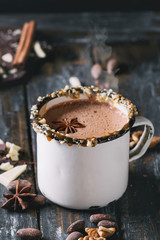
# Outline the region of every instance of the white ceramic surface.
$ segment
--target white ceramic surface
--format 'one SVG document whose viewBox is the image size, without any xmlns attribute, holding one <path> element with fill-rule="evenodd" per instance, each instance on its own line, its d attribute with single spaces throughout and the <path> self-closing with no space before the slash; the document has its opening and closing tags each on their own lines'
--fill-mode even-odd
<svg viewBox="0 0 160 240">
<path fill-rule="evenodd" d="M 68 208 L 79 209 L 88 209 L 94 207 L 101 207 L 106 205 L 114 200 L 116 200 L 121 197 L 127 188 L 129 167 L 129 131 L 126 134 L 114 140 L 96 145 L 95 147 L 78 147 L 77 145 L 69 146 L 66 144 L 61 144 L 54 139 L 48 141 L 45 135 L 41 133 L 37 133 L 37 158 L 38 180 L 38 184 L 41 191 L 47 198 L 55 203 Z M 145 125 L 145 131 L 137 147 L 131 151 L 131 160 L 137 159 L 145 153 L 150 143 L 154 131 L 152 123 L 144 117 L 137 117 L 135 124 L 135 126 L 141 125 Z"/>
<path fill-rule="evenodd" d="M 129 136 L 129 132 L 120 138 L 110 142 L 97 145 L 96 147 L 78 147 L 76 144 L 70 147 L 66 144 L 61 145 L 59 142 L 53 139 L 49 142 L 43 134 L 37 134 L 38 154 L 38 182 L 40 190 L 47 198 L 56 203 L 65 207 L 79 209 L 87 209 L 91 207 L 107 205 L 110 202 L 119 198 L 123 194 L 126 189 L 128 180 L 128 176 Z"/>
</svg>

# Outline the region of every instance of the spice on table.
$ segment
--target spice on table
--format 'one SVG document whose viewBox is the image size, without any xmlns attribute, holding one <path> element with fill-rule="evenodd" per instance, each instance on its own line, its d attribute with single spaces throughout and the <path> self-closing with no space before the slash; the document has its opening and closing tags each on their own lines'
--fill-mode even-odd
<svg viewBox="0 0 160 240">
<path fill-rule="evenodd" d="M 8 199 L 7 202 L 2 205 L 1 208 L 5 208 L 6 209 L 12 207 L 14 204 L 14 210 L 17 210 L 18 206 L 18 202 L 21 207 L 23 211 L 24 210 L 28 207 L 28 205 L 27 201 L 31 201 L 36 195 L 37 194 L 30 193 L 31 189 L 31 188 L 30 184 L 24 187 L 20 190 L 19 189 L 20 181 L 22 180 L 18 179 L 17 181 L 16 188 L 16 192 L 17 193 L 13 194 L 8 193 L 4 194 L 4 197 Z"/>
<path fill-rule="evenodd" d="M 17 189 L 17 183 L 18 185 L 18 192 L 22 198 L 22 200 L 26 201 L 27 203 L 27 207 L 32 208 L 37 208 L 41 207 L 45 205 L 46 199 L 43 195 L 38 195 L 30 193 L 32 185 L 31 181 L 20 179 L 17 180 L 13 181 L 8 184 L 7 186 L 7 190 L 11 191 L 12 193 L 16 193 Z M 4 196 L 7 198 L 15 195 L 13 194 L 5 194 Z"/>
<path fill-rule="evenodd" d="M 64 131 L 65 134 L 69 133 L 73 133 L 77 132 L 77 129 L 75 128 L 84 128 L 85 126 L 79 122 L 78 123 L 78 119 L 76 118 L 74 118 L 70 120 L 65 119 L 58 121 L 53 122 L 55 130 L 58 131 Z"/>
<path fill-rule="evenodd" d="M 81 219 L 82 220 L 78 220 L 74 222 L 68 227 L 67 232 L 67 233 L 76 232 L 74 231 L 83 232 L 84 231 L 85 225 L 85 221 Z"/>
<path fill-rule="evenodd" d="M 70 233 L 66 239 L 67 240 L 77 240 L 81 237 L 83 237 L 82 233 L 76 231 L 71 233 Z"/>
<path fill-rule="evenodd" d="M 18 187 L 19 191 L 25 187 L 28 186 L 32 187 L 32 183 L 30 181 L 21 179 L 19 182 L 19 189 Z M 18 180 L 17 180 L 10 182 L 7 187 L 7 190 L 12 192 L 13 193 L 17 192 L 16 191 L 16 187 Z"/>
<path fill-rule="evenodd" d="M 16 234 L 16 236 L 21 238 L 25 240 L 37 240 L 42 238 L 42 234 L 40 230 L 33 228 L 22 228 L 24 229 L 19 229 Z"/>
<path fill-rule="evenodd" d="M 35 208 L 39 208 L 45 205 L 46 201 L 46 198 L 42 195 L 36 195 L 34 199 L 30 202 L 29 203 L 29 207 Z"/>
<path fill-rule="evenodd" d="M 101 227 L 100 226 L 107 228 L 111 228 L 112 227 L 117 228 L 117 224 L 115 222 L 108 220 L 103 220 L 99 222 L 98 222 L 97 226 Z"/>
<path fill-rule="evenodd" d="M 24 24 L 22 31 L 21 37 L 19 43 L 18 48 L 13 60 L 13 65 L 24 65 L 26 60 L 28 56 L 32 45 L 34 33 L 35 31 L 35 22 L 33 21 L 29 22 L 28 24 L 28 22 Z"/>
<path fill-rule="evenodd" d="M 90 216 L 90 222 L 97 224 L 99 222 L 103 220 L 111 220 L 111 216 L 107 214 L 94 214 Z"/>
<path fill-rule="evenodd" d="M 88 227 L 85 228 L 85 232 L 87 233 L 87 237 L 85 233 L 83 237 L 82 233 L 84 233 L 84 228 L 85 224 L 84 220 L 78 220 L 74 222 L 68 227 L 67 232 L 68 233 L 70 233 L 66 239 L 67 240 L 95 240 L 93 239 L 101 240 L 105 240 L 112 236 L 116 231 L 117 227 L 118 228 L 116 223 L 112 221 L 112 219 L 110 215 L 106 214 L 94 214 L 90 216 L 90 222 L 93 223 L 98 224 L 98 228 Z M 105 222 L 105 226 L 103 226 L 104 224 Z"/>
</svg>

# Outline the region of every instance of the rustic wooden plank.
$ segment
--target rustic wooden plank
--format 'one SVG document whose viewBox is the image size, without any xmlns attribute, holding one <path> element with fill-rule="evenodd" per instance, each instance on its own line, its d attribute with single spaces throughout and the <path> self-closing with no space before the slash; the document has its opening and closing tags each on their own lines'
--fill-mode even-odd
<svg viewBox="0 0 160 240">
<path fill-rule="evenodd" d="M 11 28 L 19 27 L 26 21 L 33 19 L 37 22 L 37 27 L 40 31 L 47 32 L 51 35 L 55 32 L 58 34 L 54 35 L 54 39 L 60 36 L 59 43 L 66 42 L 90 42 L 91 40 L 90 36 L 96 35 L 97 37 L 101 37 L 105 38 L 108 42 L 122 42 L 126 41 L 133 42 L 140 40 L 151 40 L 160 38 L 160 17 L 159 13 L 148 11 L 145 12 L 118 12 L 84 13 L 70 13 L 66 14 L 62 13 L 44 14 L 17 14 L 11 14 L 7 15 L 1 14 L 0 19 L 0 28 L 8 28 L 8 26 Z M 101 34 L 105 32 L 109 34 Z"/>
<path fill-rule="evenodd" d="M 88 84 L 92 81 L 89 75 L 90 74 L 91 60 L 90 56 L 83 45 L 76 45 L 71 48 L 69 47 L 70 52 L 69 56 L 74 56 L 76 57 L 71 59 L 68 57 L 67 59 L 65 54 L 59 57 L 59 53 L 53 63 L 47 63 L 42 69 L 41 74 L 37 76 L 29 82 L 27 86 L 28 105 L 29 109 L 34 102 L 35 104 L 36 99 L 39 95 L 43 96 L 43 95 L 61 88 L 68 84 L 68 78 L 73 74 L 79 77 L 81 81 Z M 89 216 L 94 212 L 107 213 L 111 214 L 114 219 L 116 218 L 115 213 L 115 207 L 114 202 L 105 208 L 93 211 L 83 211 L 71 210 L 63 208 L 50 202 L 49 202 L 47 206 L 40 210 L 40 223 L 41 229 L 46 240 L 53 239 L 59 240 L 62 239 L 66 239 L 66 231 L 69 225 L 74 221 L 81 218 L 85 219 L 86 226 L 91 226 L 91 223 L 89 223 Z M 32 137 L 34 153 L 34 158 L 36 161 L 36 146 L 35 140 L 36 134 L 32 130 Z M 61 49 L 63 53 L 68 51 L 68 47 L 65 49 Z M 120 239 L 117 234 L 114 239 Z M 80 63 L 84 61 L 86 65 Z"/>
<path fill-rule="evenodd" d="M 160 211 L 159 203 L 160 199 L 159 190 L 159 178 L 160 174 L 159 153 L 158 149 L 156 150 L 150 150 L 140 159 L 130 163 L 130 174 L 128 189 L 122 198 L 116 202 L 116 212 L 117 220 L 120 226 L 120 239 L 159 239 L 160 233 Z M 119 61 L 120 74 L 117 76 L 119 80 L 119 92 L 128 98 L 132 100 L 134 104 L 138 107 L 140 115 L 143 115 L 149 118 L 153 123 L 155 127 L 155 134 L 160 136 L 160 126 L 159 128 L 160 115 L 156 113 L 159 109 L 160 103 L 160 92 L 158 91 L 160 83 L 159 76 L 160 67 L 159 53 L 160 52 L 159 43 L 155 42 L 146 43 L 139 42 L 135 43 L 127 43 L 119 44 L 119 43 L 112 45 L 113 52 L 111 57 L 115 58 Z M 121 72 L 121 67 L 124 65 L 128 66 L 126 71 Z M 96 59 L 94 48 L 92 49 L 93 59 Z M 106 65 L 101 57 L 102 66 Z"/>
<path fill-rule="evenodd" d="M 25 102 L 24 95 L 24 90 L 23 86 L 16 86 L 18 87 L 13 87 L 9 89 L 0 89 L 0 117 L 1 121 L 0 128 L 0 136 L 4 141 L 8 141 L 12 142 L 21 146 L 23 150 L 22 156 L 24 160 L 28 160 L 31 161 L 31 157 L 28 139 L 28 130 L 26 118 Z M 4 209 L 0 209 L 0 233 L 1 239 L 5 240 L 10 239 L 16 240 L 17 239 L 16 235 L 16 231 L 20 228 L 29 227 L 33 227 L 38 228 L 37 214 L 35 210 L 31 210 L 23 212 L 18 212 L 8 211 Z M 28 167 L 30 168 L 20 177 L 33 181 L 33 173 L 32 168 Z M 2 194 L 7 192 L 6 188 L 0 184 L 0 196 L 1 200 L 4 199 Z"/>
<path fill-rule="evenodd" d="M 160 208 L 159 204 L 160 200 L 159 188 L 160 166 L 159 158 L 160 160 L 159 149 L 150 150 L 140 159 L 130 163 L 130 179 L 128 188 L 125 194 L 118 203 L 121 225 L 122 223 L 122 232 L 124 229 L 124 239 L 159 239 L 160 233 Z M 150 119 L 153 123 L 155 128 L 155 134 L 159 136 L 160 132 L 159 122 L 160 120 L 159 110 L 160 102 L 160 94 L 158 90 L 159 89 L 160 81 L 159 77 L 160 71 L 159 63 L 160 63 L 158 56 L 159 54 L 159 47 L 155 46 L 155 49 L 152 45 L 148 45 L 148 49 L 144 49 L 148 55 L 148 59 L 140 63 L 140 59 L 144 57 L 137 51 L 130 50 L 129 58 L 125 57 L 128 52 L 128 48 L 122 48 L 125 56 L 124 60 L 129 62 L 135 56 L 140 64 L 133 68 L 131 70 L 130 74 L 119 75 L 119 82 L 120 92 L 134 102 L 138 107 L 140 115 L 143 115 Z M 154 58 L 150 51 L 155 51 L 157 48 L 157 54 L 154 54 Z"/>
<path fill-rule="evenodd" d="M 159 221 L 159 174 L 159 151 L 150 151 L 144 157 L 130 165 L 130 180 L 128 190 L 122 199 L 107 209 L 114 217 L 116 211 L 118 220 L 121 225 L 121 239 L 158 239 L 160 226 Z M 156 127 L 156 134 L 159 134 L 159 119 L 158 115 L 159 105 L 159 68 L 157 71 L 158 62 L 153 63 L 151 59 L 155 58 L 159 50 L 159 44 L 152 42 L 153 48 L 149 45 L 144 46 L 144 43 L 115 46 L 115 54 L 119 59 L 121 63 L 127 63 L 130 68 L 138 64 L 143 60 L 150 60 L 151 64 L 144 64 L 132 71 L 132 75 L 119 75 L 119 82 L 120 92 L 133 100 L 139 108 L 141 114 L 150 117 Z M 110 13 L 92 15 L 95 19 L 99 19 L 98 29 L 102 29 L 107 26 L 110 38 L 110 41 L 114 42 L 144 40 L 155 39 L 159 39 L 159 15 L 149 12 L 142 14 L 128 13 L 124 14 L 118 13 L 114 15 Z M 48 19 L 43 15 L 20 16 L 17 20 L 14 14 L 7 23 L 7 16 L 1 22 L 5 23 L 4 27 L 8 27 L 8 23 L 12 27 L 18 26 L 28 19 L 32 17 L 38 21 L 39 29 L 43 31 L 45 27 L 50 35 L 55 34 L 62 40 L 54 45 L 63 44 L 67 44 L 75 42 L 90 43 L 90 37 L 83 38 L 90 27 L 88 23 L 89 18 L 86 14 L 72 15 L 68 18 L 58 14 L 48 17 Z M 69 73 L 68 67 L 75 71 L 79 71 L 79 76 L 85 76 L 82 71 L 84 67 L 73 67 L 72 64 L 64 68 L 64 63 L 71 62 L 77 59 L 75 52 L 70 53 L 71 47 L 65 59 L 61 59 L 56 56 L 54 62 L 47 63 L 41 70 L 40 75 L 36 76 L 28 86 L 26 91 L 30 92 L 30 97 L 28 102 L 29 106 L 34 103 L 37 96 L 42 95 L 62 87 L 66 84 Z M 64 231 L 72 220 L 79 218 L 79 212 L 75 211 L 65 210 L 53 204 L 48 203 L 48 205 L 40 211 L 41 227 L 46 239 L 57 239 L 57 235 L 61 239 L 65 239 Z M 32 141 L 35 142 L 35 135 L 33 132 Z M 78 16 L 84 19 L 81 24 Z M 85 218 L 88 218 L 89 213 L 86 212 Z M 149 102 L 147 97 L 152 96 Z M 73 39 L 67 38 L 74 35 Z M 5 128 L 5 134 L 7 134 L 7 128 Z M 63 39 L 65 35 L 67 40 Z M 34 149 L 35 154 L 35 145 L 33 145 Z M 59 71 L 63 70 L 63 74 Z M 1 126 L 5 126 L 3 122 Z M 66 26 L 63 25 L 66 21 Z M 101 36 L 101 33 L 96 34 Z M 150 108 L 153 111 L 150 113 Z M 41 23 L 40 17 L 43 21 Z M 77 33 L 73 33 L 75 30 Z"/>
</svg>

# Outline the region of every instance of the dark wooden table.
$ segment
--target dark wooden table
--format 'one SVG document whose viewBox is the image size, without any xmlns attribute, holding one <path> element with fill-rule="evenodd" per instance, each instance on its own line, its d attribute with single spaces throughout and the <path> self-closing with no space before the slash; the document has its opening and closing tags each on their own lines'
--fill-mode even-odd
<svg viewBox="0 0 160 240">
<path fill-rule="evenodd" d="M 49 37 L 53 44 L 55 49 L 55 53 L 52 60 L 45 63 L 33 77 L 14 86 L 0 89 L 0 137 L 5 141 L 11 141 L 21 146 L 24 153 L 23 159 L 36 162 L 36 143 L 35 134 L 32 129 L 29 118 L 31 105 L 35 103 L 38 96 L 42 96 L 48 93 L 61 88 L 68 84 L 69 77 L 73 74 L 79 77 L 82 82 L 88 85 L 93 83 L 90 74 L 90 67 L 95 61 L 94 40 L 97 36 L 105 38 L 107 29 L 108 35 L 108 43 L 112 48 L 112 57 L 116 57 L 120 63 L 121 70 L 117 76 L 119 80 L 119 92 L 130 99 L 137 105 L 140 114 L 149 118 L 153 123 L 155 127 L 155 134 L 160 136 L 160 14 L 151 12 L 143 13 L 97 13 L 89 14 L 85 13 L 79 14 L 20 15 L 0 15 L 0 29 L 20 27 L 26 21 L 32 19 L 36 20 L 38 29 Z M 108 205 L 107 207 L 92 212 L 86 211 L 69 210 L 58 206 L 48 201 L 44 208 L 37 210 L 30 210 L 23 213 L 18 213 L 0 209 L 0 239 L 7 240 L 15 240 L 17 228 L 33 227 L 41 229 L 45 240 L 57 240 L 66 239 L 66 230 L 70 223 L 77 219 L 84 218 L 86 222 L 86 226 L 91 226 L 89 222 L 89 216 L 94 212 L 109 213 L 117 221 L 119 228 L 119 232 L 111 239 L 148 240 L 156 240 L 160 239 L 160 152 L 158 146 L 156 149 L 150 150 L 140 159 L 130 163 L 130 173 L 129 182 L 127 190 L 121 199 Z M 38 193 L 36 174 L 36 164 L 35 167 L 29 167 L 27 171 L 21 177 L 33 181 L 34 189 Z M 0 188 L 0 197 L 2 198 L 7 189 L 1 185 Z"/>
</svg>

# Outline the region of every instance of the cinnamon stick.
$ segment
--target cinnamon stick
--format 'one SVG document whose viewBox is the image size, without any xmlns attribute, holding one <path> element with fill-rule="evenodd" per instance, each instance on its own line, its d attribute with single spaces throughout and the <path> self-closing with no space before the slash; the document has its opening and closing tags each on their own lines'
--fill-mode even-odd
<svg viewBox="0 0 160 240">
<path fill-rule="evenodd" d="M 18 48 L 13 60 L 13 65 L 20 65 L 24 64 L 27 58 L 30 51 L 30 49 L 32 44 L 35 28 L 35 23 L 36 22 L 32 21 L 28 23 L 25 23 L 22 30 L 22 32 L 21 37 L 19 43 Z"/>
</svg>

